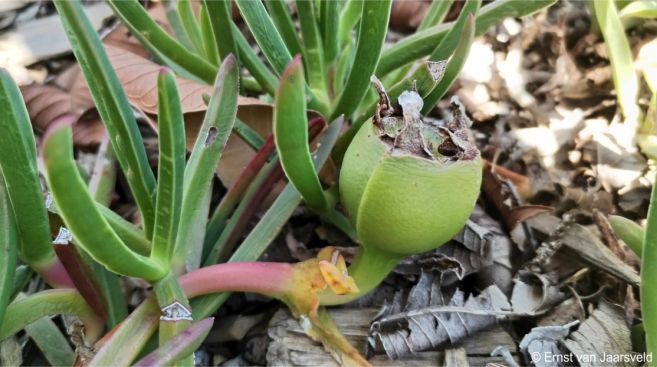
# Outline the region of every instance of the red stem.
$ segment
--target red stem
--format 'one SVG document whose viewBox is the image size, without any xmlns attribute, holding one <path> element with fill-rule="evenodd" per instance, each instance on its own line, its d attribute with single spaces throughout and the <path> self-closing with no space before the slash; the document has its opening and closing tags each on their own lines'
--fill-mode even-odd
<svg viewBox="0 0 657 367">
<path fill-rule="evenodd" d="M 270 134 L 265 141 L 254 157 L 242 171 L 239 175 L 222 200 L 222 201 L 227 201 L 235 205 L 239 199 L 244 193 L 248 187 L 248 185 L 254 178 L 267 161 L 275 149 L 273 138 L 273 135 Z"/>
<path fill-rule="evenodd" d="M 76 288 L 74 284 L 67 271 L 61 262 L 57 257 L 53 257 L 53 259 L 49 263 L 44 266 L 35 267 L 35 271 L 53 288 Z"/>
<path fill-rule="evenodd" d="M 55 244 L 53 246 L 56 254 L 68 273 L 78 291 L 96 314 L 100 318 L 104 321 L 108 318 L 107 302 L 96 277 L 96 275 L 86 262 L 81 257 L 76 247 L 71 244 Z"/>
<path fill-rule="evenodd" d="M 279 161 L 276 164 L 267 175 L 263 182 L 257 189 L 253 196 L 247 204 L 245 209 L 241 214 L 236 223 L 231 229 L 225 243 L 219 252 L 218 261 L 225 261 L 232 253 L 238 241 L 248 224 L 250 219 L 270 193 L 278 181 L 279 181 L 285 176 Z"/>
<path fill-rule="evenodd" d="M 287 263 L 261 262 L 231 262 L 204 267 L 183 275 L 178 278 L 181 287 L 188 298 L 220 292 L 245 292 L 258 293 L 275 297 L 286 293 L 291 289 L 293 276 L 292 266 Z"/>
</svg>

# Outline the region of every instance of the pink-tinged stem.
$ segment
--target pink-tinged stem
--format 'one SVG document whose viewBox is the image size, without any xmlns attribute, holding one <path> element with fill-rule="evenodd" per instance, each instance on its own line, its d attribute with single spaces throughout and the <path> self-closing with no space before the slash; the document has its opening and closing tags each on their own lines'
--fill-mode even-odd
<svg viewBox="0 0 657 367">
<path fill-rule="evenodd" d="M 273 136 L 270 134 L 256 154 L 248 164 L 242 171 L 236 180 L 226 193 L 217 207 L 210 220 L 207 227 L 208 229 L 205 239 L 205 243 L 204 247 L 209 249 L 216 241 L 220 236 L 225 226 L 228 219 L 253 180 L 275 150 Z"/>
<path fill-rule="evenodd" d="M 53 247 L 57 256 L 67 271 L 72 281 L 79 292 L 91 307 L 98 317 L 105 321 L 108 317 L 107 301 L 102 291 L 95 274 L 88 264 L 81 257 L 76 247 L 71 244 L 54 244 Z"/>
<path fill-rule="evenodd" d="M 227 260 L 233 252 L 242 234 L 247 227 L 250 219 L 280 180 L 284 178 L 284 174 L 280 162 L 276 163 L 267 174 L 260 186 L 258 186 L 252 196 L 248 198 L 249 194 L 243 199 L 248 200 L 245 208 L 239 213 L 234 213 L 239 216 L 234 225 L 230 228 L 226 228 L 227 232 L 227 237 L 223 244 L 218 247 L 219 251 L 217 257 L 210 260 L 214 263 Z"/>
<path fill-rule="evenodd" d="M 34 268 L 37 273 L 53 288 L 76 288 L 74 284 L 67 271 L 61 262 L 57 257 L 53 257 L 49 263 L 42 266 L 35 266 Z"/>
<path fill-rule="evenodd" d="M 188 298 L 220 292 L 245 292 L 258 293 L 275 297 L 282 295 L 291 290 L 293 277 L 292 265 L 285 263 L 261 262 L 231 262 L 204 267 L 183 275 L 178 278 L 179 283 Z"/>
</svg>

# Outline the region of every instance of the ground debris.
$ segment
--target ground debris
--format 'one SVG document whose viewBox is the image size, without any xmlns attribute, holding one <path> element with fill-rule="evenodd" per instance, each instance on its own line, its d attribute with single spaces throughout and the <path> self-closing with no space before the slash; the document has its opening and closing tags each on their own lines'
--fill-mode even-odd
<svg viewBox="0 0 657 367">
<path fill-rule="evenodd" d="M 279 310 L 271 320 L 269 328 L 269 335 L 272 340 L 267 353 L 267 364 L 274 366 L 337 366 L 335 360 L 323 350 L 322 346 L 308 339 L 303 332 L 297 320 L 292 317 L 287 310 Z M 490 330 L 480 332 L 464 340 L 460 347 L 466 351 L 468 364 L 474 366 L 483 366 L 489 363 L 505 364 L 505 359 L 501 357 L 491 357 L 490 353 L 498 346 L 502 346 L 508 349 L 515 360 L 520 361 L 517 351 L 517 347 L 510 334 L 498 326 Z M 377 315 L 377 310 L 372 308 L 362 308 L 360 309 L 334 309 L 329 311 L 337 326 L 354 346 L 361 351 L 365 349 L 370 322 Z M 385 354 L 378 354 L 369 358 L 369 362 L 376 367 L 405 365 L 421 367 L 438 365 L 442 366 L 447 363 L 446 358 L 454 358 L 458 352 L 452 350 L 448 351 L 432 351 L 420 352 L 407 356 L 401 361 L 390 360 Z"/>
<path fill-rule="evenodd" d="M 635 354 L 632 350 L 632 345 L 629 328 L 626 323 L 622 309 L 603 301 L 599 304 L 597 309 L 579 326 L 578 330 L 573 332 L 564 342 L 565 349 L 570 352 L 583 367 L 592 366 L 606 366 L 610 365 L 621 366 L 634 366 L 641 362 L 646 362 L 644 354 Z"/>
<path fill-rule="evenodd" d="M 427 350 L 439 350 L 458 343 L 478 332 L 495 326 L 502 313 L 510 311 L 510 305 L 505 295 L 495 286 L 490 286 L 476 296 L 472 295 L 466 298 L 466 294 L 458 289 L 450 298 L 442 292 L 437 278 L 428 273 L 424 273 L 417 284 L 406 297 L 402 292 L 396 294 L 392 302 L 386 304 L 373 321 L 369 331 L 368 344 L 374 351 L 383 351 L 392 359 L 397 359 L 403 356 Z"/>
</svg>

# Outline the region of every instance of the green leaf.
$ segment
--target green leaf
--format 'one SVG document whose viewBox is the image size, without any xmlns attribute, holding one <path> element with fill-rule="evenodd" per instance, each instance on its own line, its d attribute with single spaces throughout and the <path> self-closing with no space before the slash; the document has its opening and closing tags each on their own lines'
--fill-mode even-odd
<svg viewBox="0 0 657 367">
<path fill-rule="evenodd" d="M 93 342 L 99 337 L 103 330 L 103 324 L 102 320 L 98 319 L 93 311 L 88 305 L 80 294 L 75 289 L 57 289 L 42 291 L 12 302 L 7 309 L 4 322 L 0 328 L 0 341 L 1 341 L 13 335 L 22 329 L 27 325 L 41 318 L 55 314 L 62 314 L 76 316 L 82 320 L 85 325 L 85 329 L 86 337 Z"/>
<path fill-rule="evenodd" d="M 233 131 L 250 147 L 257 152 L 264 143 L 264 140 L 260 134 L 252 128 L 237 118 L 236 117 L 233 127 Z M 208 94 L 204 94 L 203 97 L 204 102 L 207 106 L 209 103 L 210 97 Z"/>
<path fill-rule="evenodd" d="M 273 185 L 272 181 L 280 181 L 282 174 L 279 159 L 273 159 L 258 171 L 256 176 L 248 181 L 248 187 L 241 197 L 237 207 L 222 205 L 229 201 L 222 201 L 210 221 L 207 230 L 208 241 L 203 251 L 203 265 L 208 266 L 227 260 L 233 251 L 238 240 L 258 206 L 271 191 Z M 226 199 L 234 199 L 238 199 L 232 195 Z M 219 236 L 215 235 L 219 231 Z"/>
<path fill-rule="evenodd" d="M 246 205 L 244 197 L 249 188 L 258 184 L 260 172 L 267 161 L 271 157 L 275 150 L 275 146 L 273 140 L 273 136 L 270 135 L 262 146 L 258 148 L 256 154 L 242 170 L 234 183 L 228 189 L 215 209 L 207 224 L 204 241 L 202 258 L 207 259 L 212 248 L 217 244 L 220 237 L 225 231 L 227 221 L 236 210 L 237 212 L 238 203 Z"/>
<path fill-rule="evenodd" d="M 611 64 L 612 76 L 616 92 L 618 103 L 625 118 L 625 122 L 636 128 L 638 125 L 638 120 L 640 116 L 640 111 L 637 101 L 639 89 L 639 82 L 633 64 L 632 52 L 624 28 L 617 11 L 614 1 L 610 0 L 597 0 L 592 2 L 596 18 L 608 49 L 610 64 Z"/>
<path fill-rule="evenodd" d="M 202 36 L 203 42 L 206 58 L 213 66 L 217 66 L 219 63 L 219 57 L 217 41 L 215 40 L 215 36 L 209 15 L 206 6 L 202 5 L 200 9 L 199 18 L 200 27 Z"/>
<path fill-rule="evenodd" d="M 653 185 L 647 219 L 647 225 L 643 244 L 641 264 L 641 276 L 640 291 L 641 307 L 646 338 L 646 348 L 648 353 L 657 353 L 657 288 L 654 281 L 657 277 L 657 243 L 657 185 Z"/>
<path fill-rule="evenodd" d="M 121 323 L 128 314 L 128 307 L 123 290 L 122 283 L 119 276 L 109 271 L 101 265 L 95 262 L 92 265 L 100 287 L 107 302 L 107 312 L 108 316 L 107 323 L 108 327 L 112 328 Z"/>
<path fill-rule="evenodd" d="M 14 215 L 5 186 L 4 181 L 0 173 L 0 327 L 2 324 L 6 308 L 12 295 L 13 288 L 17 263 L 17 252 L 18 240 L 16 224 L 14 219 Z"/>
<path fill-rule="evenodd" d="M 192 238 L 198 234 L 199 229 L 204 232 L 209 208 L 202 205 L 210 190 L 212 181 L 223 150 L 233 127 L 237 110 L 238 88 L 238 67 L 235 59 L 231 55 L 225 59 L 219 71 L 212 96 L 202 125 L 185 170 L 183 205 L 180 228 L 176 242 L 175 259 L 176 267 L 180 268 L 183 264 L 187 254 L 192 247 L 196 252 L 203 244 L 203 240 L 192 243 Z M 205 218 L 199 218 L 198 211 L 205 211 Z"/>
<path fill-rule="evenodd" d="M 234 0 L 239 9 L 243 19 L 247 24 L 259 47 L 274 70 L 277 74 L 281 73 L 292 58 L 281 37 L 268 14 L 264 6 L 260 0 Z"/>
<path fill-rule="evenodd" d="M 334 77 L 333 80 L 333 94 L 338 95 L 344 89 L 346 80 L 350 69 L 354 62 L 355 50 L 355 45 L 351 43 L 343 47 L 341 54 L 338 59 Z"/>
<path fill-rule="evenodd" d="M 141 359 L 132 366 L 136 367 L 159 366 L 168 366 L 173 364 L 180 359 L 193 353 L 201 344 L 210 331 L 213 325 L 214 318 L 206 318 L 191 325 L 159 348 Z"/>
<path fill-rule="evenodd" d="M 111 198 L 114 193 L 116 182 L 116 162 L 108 139 L 106 136 L 100 144 L 88 186 L 88 190 L 99 206 L 105 206 L 110 204 Z M 101 265 L 92 261 L 83 253 L 79 254 L 92 266 L 97 281 L 106 301 L 108 318 L 107 323 L 110 328 L 121 322 L 127 315 L 127 304 L 123 292 L 119 277 L 115 274 L 110 272 Z M 141 234 L 141 232 L 129 223 L 128 224 Z M 144 252 L 147 256 L 149 251 Z M 141 237 L 148 243 L 142 235 Z M 108 211 L 114 214 L 110 209 Z"/>
<path fill-rule="evenodd" d="M 240 120 L 236 118 L 233 128 L 235 132 L 248 146 L 257 151 L 264 143 L 264 139 L 256 131 L 246 124 Z"/>
<path fill-rule="evenodd" d="M 237 56 L 237 52 L 234 35 L 233 36 L 232 20 L 230 10 L 230 2 L 226 1 L 202 0 L 207 10 L 211 26 L 217 46 L 216 47 L 222 61 L 232 53 Z"/>
<path fill-rule="evenodd" d="M 48 362 L 53 366 L 69 366 L 73 365 L 75 355 L 66 337 L 62 333 L 57 325 L 52 321 L 50 317 L 44 317 L 33 322 L 25 326 L 25 330 L 28 335 L 35 343 L 41 351 Z"/>
<path fill-rule="evenodd" d="M 426 14 L 417 29 L 418 32 L 443 22 L 451 7 L 453 3 L 453 0 L 442 0 L 440 1 L 433 1 Z"/>
<path fill-rule="evenodd" d="M 72 134 L 71 127 L 65 123 L 61 123 L 52 128 L 44 138 L 43 153 L 47 181 L 60 214 L 66 225 L 76 239 L 76 243 L 97 261 L 116 273 L 143 278 L 149 281 L 155 281 L 162 277 L 165 271 L 150 259 L 134 253 L 125 245 L 111 228 L 107 221 L 97 208 L 97 204 L 90 195 L 73 158 L 72 145 Z"/>
<path fill-rule="evenodd" d="M 302 51 L 306 75 L 308 84 L 314 95 L 318 97 L 322 104 L 328 105 L 328 99 L 326 83 L 326 75 L 324 65 L 324 58 L 322 42 L 319 30 L 317 24 L 315 10 L 312 1 L 304 0 L 297 0 L 296 3 L 303 39 L 304 47 Z"/>
<path fill-rule="evenodd" d="M 158 79 L 158 143 L 159 147 L 158 164 L 158 174 L 156 212 L 152 251 L 150 257 L 163 268 L 168 268 L 174 248 L 178 228 L 182 203 L 183 183 L 185 168 L 185 134 L 183 117 L 175 77 L 171 71 L 161 70 Z"/>
<path fill-rule="evenodd" d="M 340 115 L 344 115 L 348 117 L 353 113 L 365 95 L 369 86 L 371 76 L 374 72 L 377 66 L 387 30 L 391 6 L 391 0 L 381 0 L 379 1 L 365 1 L 363 5 L 360 25 L 355 55 L 355 60 L 353 66 L 345 83 L 345 88 L 340 95 L 333 111 L 331 120 Z"/>
<path fill-rule="evenodd" d="M 236 46 L 238 51 L 239 59 L 263 88 L 271 95 L 274 95 L 278 82 L 278 81 L 274 75 L 265 65 L 256 54 L 242 34 L 231 20 L 231 27 L 235 38 Z"/>
<path fill-rule="evenodd" d="M 419 32 L 438 24 L 442 23 L 454 0 L 443 0 L 441 1 L 433 1 L 427 13 L 415 32 Z M 399 68 L 393 72 L 385 76 L 383 81 L 385 85 L 393 85 L 399 82 L 406 76 L 413 65 L 413 63 L 409 63 Z M 441 60 L 443 59 L 432 58 L 430 57 L 431 60 Z M 466 9 L 461 9 L 461 15 L 465 10 Z M 443 43 L 444 40 L 440 42 Z"/>
<path fill-rule="evenodd" d="M 125 244 L 133 251 L 141 255 L 148 256 L 151 251 L 151 243 L 144 235 L 142 231 L 130 222 L 129 222 L 110 209 L 98 203 L 96 207 L 101 213 L 112 229 Z"/>
<path fill-rule="evenodd" d="M 643 242 L 645 237 L 645 230 L 635 222 L 623 217 L 615 215 L 611 215 L 608 219 L 616 235 L 627 244 L 640 259 L 642 255 Z"/>
<path fill-rule="evenodd" d="M 351 35 L 353 29 L 360 19 L 362 12 L 363 5 L 366 0 L 347 0 L 340 14 L 338 28 L 338 37 L 339 47 L 343 48 L 350 43 Z"/>
<path fill-rule="evenodd" d="M 178 12 L 176 4 L 176 0 L 162 0 L 162 4 L 164 9 L 168 24 L 171 29 L 173 33 L 175 38 L 183 45 L 187 48 L 193 48 L 191 41 L 188 37 L 182 24 L 182 21 Z"/>
<path fill-rule="evenodd" d="M 306 115 L 306 106 L 305 87 L 301 62 L 297 55 L 286 69 L 282 75 L 276 97 L 274 113 L 274 135 L 278 154 L 284 171 L 289 180 L 299 192 L 309 206 L 321 212 L 329 210 L 328 203 L 322 189 L 318 176 L 314 169 L 308 144 L 308 123 Z"/>
<path fill-rule="evenodd" d="M 295 55 L 301 53 L 302 49 L 300 41 L 297 35 L 297 31 L 291 18 L 286 4 L 284 0 L 267 0 L 265 4 L 273 22 L 280 34 L 290 54 Z"/>
<path fill-rule="evenodd" d="M 26 265 L 21 265 L 16 268 L 14 279 L 14 282 L 11 294 L 10 299 L 14 299 L 27 285 L 31 281 L 33 274 L 34 276 L 34 271 L 30 267 Z"/>
<path fill-rule="evenodd" d="M 446 67 L 445 72 L 442 78 L 430 93 L 424 99 L 423 115 L 429 113 L 433 108 L 444 95 L 452 84 L 456 79 L 467 59 L 474 37 L 474 22 L 472 14 L 468 13 L 462 28 L 461 36 L 451 58 Z"/>
<path fill-rule="evenodd" d="M 230 258 L 229 262 L 248 261 L 253 261 L 257 260 L 278 235 L 301 201 L 301 197 L 292 184 L 288 183 L 284 189 L 264 215 Z M 319 170 L 326 162 L 342 128 L 344 119 L 340 118 L 330 124 L 319 140 L 317 153 L 313 160 L 315 167 Z M 217 295 L 205 296 L 192 300 L 192 307 L 194 318 L 198 319 L 213 314 L 228 297 L 230 293 L 222 293 Z"/>
<path fill-rule="evenodd" d="M 339 49 L 338 42 L 338 33 L 340 10 L 340 1 L 324 0 L 321 4 L 320 14 L 321 18 L 321 30 L 324 49 L 324 58 L 327 63 L 331 63 L 337 58 Z"/>
<path fill-rule="evenodd" d="M 121 366 L 128 366 L 137 357 L 148 341 L 157 329 L 158 322 L 161 312 L 156 303 L 155 298 L 151 296 L 147 298 L 135 309 L 115 332 L 107 340 L 88 365 L 88 367 Z"/>
<path fill-rule="evenodd" d="M 467 33 L 474 33 L 474 19 L 477 15 L 481 6 L 481 0 L 467 0 L 464 5 L 458 17 L 449 31 L 429 56 L 429 60 L 436 61 L 443 60 L 447 60 L 450 56 L 454 54 L 458 44 L 464 39 L 463 33 L 466 32 L 466 20 L 470 23 L 467 30 Z"/>
<path fill-rule="evenodd" d="M 118 160 L 127 180 L 141 214 L 146 237 L 151 238 L 155 213 L 154 199 L 155 189 L 155 178 L 149 166 L 144 145 L 129 102 L 110 63 L 100 40 L 83 11 L 79 1 L 57 0 L 55 3 L 75 55 L 79 63 L 93 99 L 110 138 Z M 127 4 L 131 2 L 120 2 Z"/>
<path fill-rule="evenodd" d="M 201 54 L 205 54 L 205 49 L 203 39 L 200 28 L 193 11 L 191 0 L 176 0 L 177 10 L 184 30 L 188 38 L 190 39 L 193 46 L 197 53 Z"/>
<path fill-rule="evenodd" d="M 629 4 L 622 9 L 619 13 L 620 18 L 624 21 L 628 19 L 633 18 L 653 19 L 657 18 L 657 1 L 653 0 L 642 0 L 640 1 L 634 1 Z"/>
<path fill-rule="evenodd" d="M 110 205 L 115 190 L 117 173 L 116 164 L 116 160 L 108 138 L 105 136 L 101 142 L 99 147 L 97 153 L 89 180 L 88 189 L 90 193 L 98 203 L 106 206 Z"/>
<path fill-rule="evenodd" d="M 435 25 L 401 40 L 391 47 L 383 51 L 375 75 L 383 76 L 408 63 L 428 55 L 452 27 L 454 22 Z M 476 36 L 482 35 L 494 24 L 507 17 L 521 17 L 535 12 L 554 4 L 557 0 L 527 0 L 523 1 L 511 0 L 498 0 L 483 6 L 476 19 Z"/>
<path fill-rule="evenodd" d="M 185 75 L 191 75 L 207 83 L 212 83 L 217 69 L 210 63 L 197 54 L 190 52 L 179 42 L 166 33 L 150 16 L 137 0 L 110 0 L 108 3 L 122 22 L 140 42 L 140 43 L 159 59 L 178 73 Z M 70 0 L 60 0 L 66 2 Z"/>
<path fill-rule="evenodd" d="M 9 207 L 16 222 L 18 233 L 21 259 L 32 266 L 37 270 L 51 263 L 56 258 L 51 246 L 50 230 L 42 192 L 38 177 L 36 146 L 29 118 L 19 90 L 5 69 L 0 69 L 0 125 L 2 129 L 0 136 L 0 168 L 11 205 Z"/>
<path fill-rule="evenodd" d="M 444 62 L 449 59 L 443 74 L 439 76 L 432 73 L 428 63 L 417 68 L 413 74 L 390 88 L 388 93 L 391 100 L 396 101 L 399 95 L 404 91 L 409 90 L 416 84 L 418 92 L 425 100 L 424 109 L 425 113 L 431 110 L 435 104 L 454 81 L 466 59 L 474 36 L 474 20 L 473 16 L 478 11 L 482 0 L 467 0 L 453 27 L 441 41 L 429 57 L 430 62 Z M 373 102 L 366 112 L 357 119 L 355 125 L 360 125 L 361 121 L 366 120 L 374 113 L 377 102 Z"/>
</svg>

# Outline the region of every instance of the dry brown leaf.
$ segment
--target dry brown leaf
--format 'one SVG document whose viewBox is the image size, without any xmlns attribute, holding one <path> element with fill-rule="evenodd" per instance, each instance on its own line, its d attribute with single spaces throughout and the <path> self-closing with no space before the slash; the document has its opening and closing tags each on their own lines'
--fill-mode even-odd
<svg viewBox="0 0 657 367">
<path fill-rule="evenodd" d="M 502 178 L 511 182 L 516 188 L 518 195 L 523 199 L 528 199 L 532 193 L 532 189 L 530 181 L 528 177 L 524 175 L 520 174 L 501 166 L 492 163 L 484 158 L 483 162 L 484 170 L 489 170 L 497 175 Z"/>
<path fill-rule="evenodd" d="M 68 94 L 60 89 L 52 86 L 33 84 L 20 88 L 30 118 L 34 127 L 38 130 L 45 131 L 52 121 L 65 115 L 79 115 L 82 113 L 74 109 Z"/>
<path fill-rule="evenodd" d="M 119 48 L 140 56 L 145 58 L 149 57 L 149 53 L 130 32 L 123 24 L 117 26 L 106 35 L 103 39 L 103 44 Z"/>
<path fill-rule="evenodd" d="M 395 30 L 400 31 L 407 31 L 412 30 L 418 27 L 425 15 L 428 9 L 431 4 L 430 1 L 424 0 L 394 0 L 392 5 L 390 19 L 390 27 Z"/>
<path fill-rule="evenodd" d="M 143 111 L 150 114 L 157 114 L 157 79 L 161 66 L 138 55 L 110 45 L 105 45 L 106 51 L 113 68 L 131 103 Z M 177 77 L 176 83 L 183 113 L 205 111 L 206 107 L 202 96 L 211 93 L 212 87 L 208 85 Z"/>
<path fill-rule="evenodd" d="M 507 228 L 511 231 L 520 223 L 539 214 L 552 211 L 553 208 L 541 205 L 523 205 L 517 187 L 511 179 L 500 174 L 500 167 L 496 165 L 493 171 L 493 165 L 484 165 L 483 172 L 482 191 L 487 200 L 498 210 Z M 510 171 L 506 170 L 507 177 Z"/>
<path fill-rule="evenodd" d="M 97 145 L 105 134 L 102 122 L 95 111 L 89 111 L 89 107 L 77 106 L 73 103 L 73 99 L 70 94 L 56 87 L 47 85 L 35 85 L 26 86 L 21 88 L 22 95 L 26 105 L 30 119 L 35 129 L 41 131 L 45 131 L 54 121 L 63 116 L 70 115 L 79 118 L 73 126 L 73 137 L 74 143 L 78 146 L 93 146 Z"/>
</svg>

